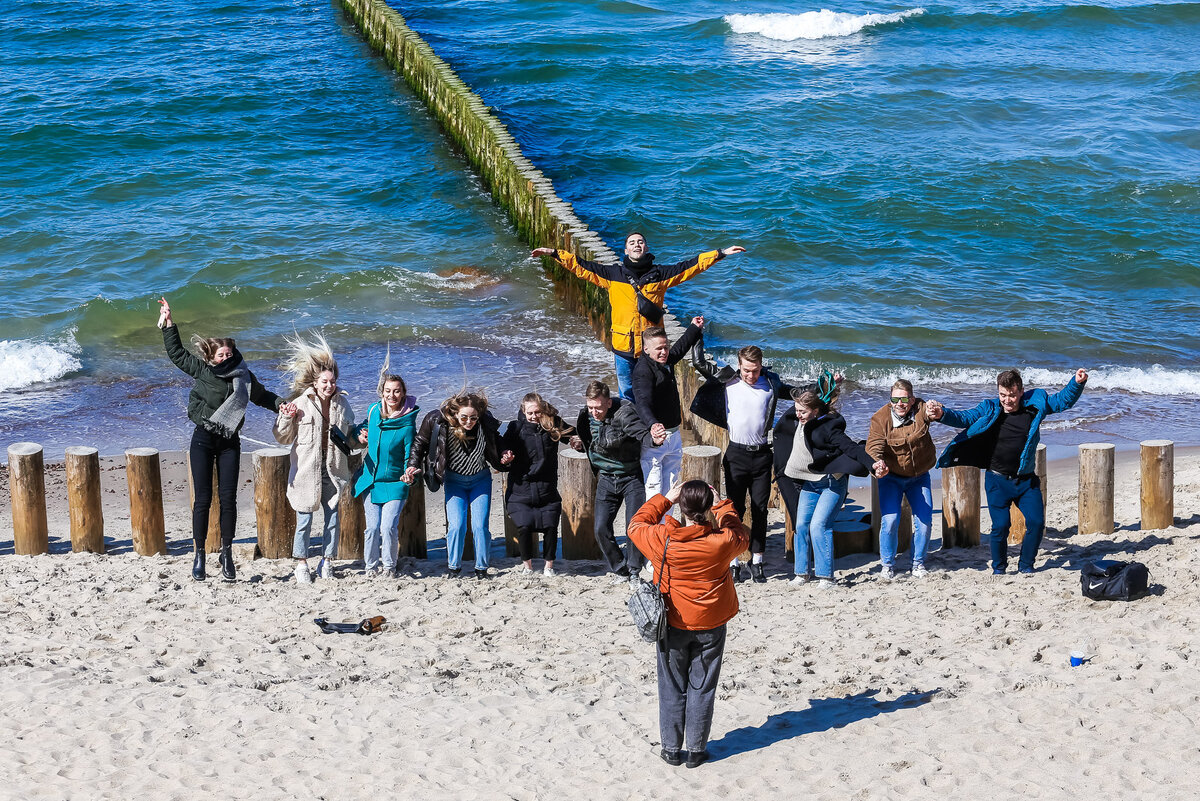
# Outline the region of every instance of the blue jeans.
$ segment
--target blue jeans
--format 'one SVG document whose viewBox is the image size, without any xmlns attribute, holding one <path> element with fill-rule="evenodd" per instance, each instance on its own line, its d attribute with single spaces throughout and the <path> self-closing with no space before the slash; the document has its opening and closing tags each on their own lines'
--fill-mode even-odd
<svg viewBox="0 0 1200 801">
<path fill-rule="evenodd" d="M 323 558 L 332 559 L 336 557 L 340 531 L 339 522 L 339 494 L 327 473 L 322 471 L 322 487 L 321 504 L 324 510 L 324 522 L 323 533 L 324 547 L 322 553 Z M 312 524 L 315 512 L 297 512 L 297 528 L 294 536 L 293 557 L 299 559 L 307 557 L 310 545 Z"/>
<path fill-rule="evenodd" d="M 815 575 L 819 578 L 833 579 L 833 535 L 832 524 L 845 501 L 848 491 L 848 476 L 844 475 L 840 478 L 828 475 L 818 481 L 805 481 L 801 483 L 800 496 L 795 517 L 794 568 L 796 576 L 806 576 L 810 570 L 809 550 L 811 545 L 814 562 Z"/>
<path fill-rule="evenodd" d="M 627 400 L 632 400 L 632 372 L 636 361 L 618 353 L 614 352 L 614 364 L 620 397 Z"/>
<path fill-rule="evenodd" d="M 894 564 L 898 543 L 898 530 L 903 498 L 907 497 L 913 516 L 914 531 L 912 545 L 912 565 L 923 565 L 927 550 L 932 519 L 931 479 L 928 471 L 914 477 L 906 477 L 889 474 L 878 480 L 878 488 L 881 519 L 879 538 L 880 557 L 882 565 L 890 568 Z"/>
<path fill-rule="evenodd" d="M 464 548 L 468 508 L 470 514 L 475 553 L 475 569 L 480 570 L 488 569 L 489 563 L 490 534 L 488 528 L 492 483 L 491 470 L 486 469 L 472 476 L 465 476 L 449 471 L 445 473 L 444 485 L 447 526 L 446 542 L 448 565 L 452 570 L 460 567 Z"/>
<path fill-rule="evenodd" d="M 1026 531 L 1022 542 L 1018 566 L 1020 570 L 1032 571 L 1039 547 L 1043 536 L 1045 523 L 1042 493 L 1039 476 L 1033 475 L 1012 479 L 987 470 L 985 474 L 984 485 L 992 526 L 990 538 L 992 565 L 994 571 L 1006 571 L 1008 561 L 1007 552 L 1011 521 L 1010 507 L 1014 502 L 1025 518 Z"/>
<path fill-rule="evenodd" d="M 364 500 L 366 529 L 364 537 L 364 565 L 367 570 L 380 566 L 381 561 L 384 568 L 389 570 L 396 567 L 398 556 L 398 525 L 401 512 L 405 503 L 405 499 L 398 499 L 379 504 L 371 502 L 368 495 Z"/>
</svg>

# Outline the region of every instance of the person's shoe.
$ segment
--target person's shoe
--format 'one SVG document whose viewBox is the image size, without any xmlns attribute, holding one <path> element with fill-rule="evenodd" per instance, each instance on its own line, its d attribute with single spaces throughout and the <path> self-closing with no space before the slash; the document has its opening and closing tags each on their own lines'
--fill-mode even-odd
<svg viewBox="0 0 1200 801">
<path fill-rule="evenodd" d="M 547 577 L 553 577 L 557 575 L 556 569 L 552 565 L 546 564 L 543 569 L 543 575 Z"/>
<path fill-rule="evenodd" d="M 456 568 L 448 568 L 447 577 L 454 579 L 460 578 L 461 574 L 461 567 Z"/>
<path fill-rule="evenodd" d="M 834 580 L 827 578 L 819 578 L 816 582 L 816 589 L 822 591 L 834 590 L 837 586 Z"/>
<path fill-rule="evenodd" d="M 664 748 L 660 750 L 660 758 L 669 765 L 676 767 L 681 765 L 686 757 L 686 752 L 676 750 L 670 751 Z"/>
<path fill-rule="evenodd" d="M 319 563 L 318 570 L 319 577 L 324 580 L 331 580 L 335 578 L 331 560 L 326 558 L 322 558 Z"/>
<path fill-rule="evenodd" d="M 884 581 L 892 581 L 895 577 L 895 572 L 893 567 L 888 565 L 882 565 L 880 573 L 880 579 Z"/>
<path fill-rule="evenodd" d="M 313 578 L 306 560 L 299 560 L 296 564 L 294 573 L 297 583 L 302 584 L 313 584 Z"/>
<path fill-rule="evenodd" d="M 204 581 L 206 578 L 205 563 L 206 554 L 203 548 L 198 548 L 195 552 L 192 570 L 192 578 L 197 581 Z"/>
<path fill-rule="evenodd" d="M 793 585 L 804 585 L 809 583 L 809 578 L 805 575 L 796 575 L 791 579 L 789 583 Z"/>
<path fill-rule="evenodd" d="M 635 589 L 642 584 L 643 580 L 639 573 L 631 573 L 628 579 L 628 582 L 631 588 L 631 589 Z"/>
<path fill-rule="evenodd" d="M 230 545 L 222 546 L 219 555 L 219 561 L 223 579 L 226 581 L 231 582 L 236 580 L 236 573 Z"/>
<path fill-rule="evenodd" d="M 610 573 L 610 585 L 615 586 L 622 585 L 630 582 L 631 578 L 630 574 L 618 572 Z"/>
<path fill-rule="evenodd" d="M 742 583 L 744 579 L 742 565 L 740 563 L 730 566 L 730 573 L 734 583 Z"/>
<path fill-rule="evenodd" d="M 474 571 L 474 575 L 477 580 L 485 580 L 489 578 L 489 574 L 487 569 L 482 569 L 476 568 Z"/>
<path fill-rule="evenodd" d="M 1006 568 L 995 568 L 991 571 L 993 576 L 1003 576 L 1006 572 Z"/>
<path fill-rule="evenodd" d="M 750 571 L 753 582 L 758 583 L 766 583 L 765 572 L 762 563 L 752 563 L 750 567 Z"/>
<path fill-rule="evenodd" d="M 532 567 L 523 564 L 518 567 L 516 571 L 517 575 L 524 578 L 529 577 L 535 572 Z"/>
<path fill-rule="evenodd" d="M 1032 574 L 1035 572 L 1033 567 L 1021 567 L 1017 570 L 1019 574 Z"/>
<path fill-rule="evenodd" d="M 371 579 L 375 579 L 379 577 L 382 572 L 379 567 L 373 567 L 366 570 L 364 574 L 366 578 Z"/>
<path fill-rule="evenodd" d="M 698 767 L 710 758 L 710 754 L 705 750 L 699 751 L 691 751 L 687 752 L 686 763 L 686 767 L 690 769 Z"/>
<path fill-rule="evenodd" d="M 912 578 L 917 579 L 927 576 L 929 572 L 927 568 L 922 563 L 918 563 L 913 565 L 911 572 Z"/>
<path fill-rule="evenodd" d="M 401 578 L 402 574 L 400 568 L 396 566 L 386 570 L 386 577 L 393 579 L 397 579 Z"/>
</svg>

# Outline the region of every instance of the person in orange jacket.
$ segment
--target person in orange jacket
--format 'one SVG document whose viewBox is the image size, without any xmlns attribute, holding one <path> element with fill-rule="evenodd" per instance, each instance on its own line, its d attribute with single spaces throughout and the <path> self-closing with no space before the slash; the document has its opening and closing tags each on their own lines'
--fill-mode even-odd
<svg viewBox="0 0 1200 801">
<path fill-rule="evenodd" d="M 690 259 L 669 265 L 656 265 L 643 234 L 634 231 L 626 237 L 623 260 L 616 264 L 606 264 L 578 259 L 572 252 L 540 247 L 532 252 L 533 257 L 552 257 L 565 269 L 582 279 L 606 290 L 609 296 L 611 323 L 611 343 L 620 396 L 625 399 L 632 399 L 632 369 L 641 350 L 641 335 L 644 330 L 662 324 L 666 290 L 699 275 L 725 256 L 745 252 L 745 247 L 735 246 L 704 252 Z"/>
<path fill-rule="evenodd" d="M 668 633 L 658 649 L 657 664 L 662 759 L 673 766 L 697 767 L 709 758 L 707 749 L 726 636 L 726 623 L 739 612 L 737 593 L 727 564 L 748 546 L 750 533 L 727 498 L 714 504 L 715 490 L 703 481 L 694 480 L 673 486 L 666 495 L 658 494 L 647 501 L 634 517 L 627 535 L 652 564 L 667 606 Z M 677 502 L 685 522 L 681 523 L 666 514 Z"/>
</svg>

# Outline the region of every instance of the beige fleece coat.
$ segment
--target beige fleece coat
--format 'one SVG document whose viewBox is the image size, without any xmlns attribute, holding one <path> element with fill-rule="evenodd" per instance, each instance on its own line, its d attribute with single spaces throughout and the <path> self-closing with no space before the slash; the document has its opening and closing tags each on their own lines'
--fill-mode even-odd
<svg viewBox="0 0 1200 801">
<path fill-rule="evenodd" d="M 320 402 L 312 387 L 292 401 L 300 411 L 293 417 L 278 413 L 273 433 L 279 443 L 291 446 L 290 467 L 287 496 L 292 507 L 298 512 L 314 512 L 321 507 L 321 445 L 323 428 L 326 424 Z M 348 457 L 330 441 L 326 447 L 325 464 L 330 477 L 340 493 L 351 477 Z M 330 400 L 329 424 L 340 429 L 356 449 L 360 447 L 356 439 L 348 437 L 354 418 L 344 392 L 339 392 Z"/>
</svg>

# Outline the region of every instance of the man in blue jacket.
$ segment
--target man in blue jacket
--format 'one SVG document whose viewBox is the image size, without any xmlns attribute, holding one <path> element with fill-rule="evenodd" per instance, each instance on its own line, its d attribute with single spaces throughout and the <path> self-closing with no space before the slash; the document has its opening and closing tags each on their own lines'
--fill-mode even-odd
<svg viewBox="0 0 1200 801">
<path fill-rule="evenodd" d="M 935 400 L 928 404 L 929 417 L 962 430 L 946 448 L 938 462 L 938 467 L 973 466 L 986 470 L 984 484 L 992 525 L 990 540 L 993 575 L 1003 575 L 1007 568 L 1007 543 L 1011 522 L 1010 507 L 1014 502 L 1025 518 L 1026 530 L 1022 543 L 1018 571 L 1025 574 L 1034 573 L 1034 563 L 1044 531 L 1043 495 L 1035 467 L 1036 450 L 1040 439 L 1040 424 L 1046 415 L 1066 411 L 1078 401 L 1089 376 L 1081 367 L 1062 390 L 1052 395 L 1041 389 L 1025 391 L 1019 371 L 1007 370 L 998 375 L 998 397 L 984 401 L 972 409 L 961 411 L 947 409 Z"/>
</svg>

